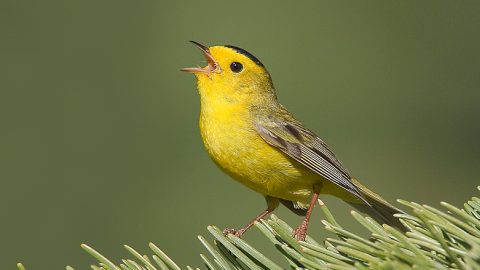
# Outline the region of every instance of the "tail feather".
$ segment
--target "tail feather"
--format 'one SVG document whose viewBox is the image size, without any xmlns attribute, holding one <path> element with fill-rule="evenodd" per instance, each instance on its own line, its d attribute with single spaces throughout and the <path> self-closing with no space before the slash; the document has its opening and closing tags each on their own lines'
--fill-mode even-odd
<svg viewBox="0 0 480 270">
<path fill-rule="evenodd" d="M 381 224 L 386 224 L 396 228 L 406 233 L 407 228 L 402 224 L 398 218 L 394 217 L 394 214 L 400 213 L 404 213 L 403 211 L 395 207 L 379 196 L 362 185 L 356 180 L 352 179 L 354 183 L 359 189 L 366 199 L 371 205 L 368 205 L 361 201 L 355 202 L 347 202 L 352 206 L 362 212 L 367 214 Z"/>
<path fill-rule="evenodd" d="M 399 219 L 392 215 L 399 213 L 403 213 L 402 211 L 394 207 L 392 208 L 384 204 L 380 204 L 372 203 L 372 206 L 369 206 L 363 203 L 358 204 L 352 203 L 348 203 L 352 206 L 363 213 L 367 214 L 380 224 L 386 224 L 390 226 L 394 227 L 406 233 L 407 228 L 401 223 Z"/>
<path fill-rule="evenodd" d="M 401 213 L 406 213 L 390 204 L 377 194 L 369 190 L 355 179 L 350 179 L 353 183 L 360 191 L 364 197 L 365 201 L 360 200 L 352 196 L 352 200 L 344 200 L 349 204 L 361 212 L 370 216 L 380 224 L 387 224 L 400 230 L 406 233 L 407 229 L 398 218 L 394 217 L 394 214 Z M 307 212 L 307 207 L 303 207 L 296 202 L 293 202 L 288 200 L 280 199 L 280 202 L 294 213 L 300 216 L 305 216 Z M 369 204 L 365 204 L 366 200 Z"/>
</svg>

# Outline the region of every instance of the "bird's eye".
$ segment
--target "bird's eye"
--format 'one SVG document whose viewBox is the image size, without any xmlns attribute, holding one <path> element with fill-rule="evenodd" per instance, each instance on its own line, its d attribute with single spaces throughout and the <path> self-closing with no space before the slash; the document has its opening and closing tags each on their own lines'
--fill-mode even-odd
<svg viewBox="0 0 480 270">
<path fill-rule="evenodd" d="M 232 62 L 230 66 L 230 68 L 234 73 L 238 73 L 242 71 L 243 69 L 243 65 L 241 63 L 237 62 Z"/>
</svg>

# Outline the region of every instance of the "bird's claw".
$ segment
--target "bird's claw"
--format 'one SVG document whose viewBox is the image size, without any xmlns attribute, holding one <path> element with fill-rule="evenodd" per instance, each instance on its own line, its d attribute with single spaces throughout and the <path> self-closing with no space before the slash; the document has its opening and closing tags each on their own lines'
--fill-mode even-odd
<svg viewBox="0 0 480 270">
<path fill-rule="evenodd" d="M 236 230 L 231 228 L 226 228 L 222 231 L 224 235 L 233 234 L 235 234 Z"/>
<path fill-rule="evenodd" d="M 244 234 L 245 230 L 243 229 L 237 230 L 229 228 L 225 228 L 223 231 L 224 236 L 225 235 L 227 235 L 231 234 L 236 236 L 240 238 Z"/>
<path fill-rule="evenodd" d="M 304 224 L 302 224 L 297 227 L 297 228 L 293 230 L 293 232 L 292 236 L 299 241 L 305 241 L 306 236 L 307 226 Z"/>
</svg>

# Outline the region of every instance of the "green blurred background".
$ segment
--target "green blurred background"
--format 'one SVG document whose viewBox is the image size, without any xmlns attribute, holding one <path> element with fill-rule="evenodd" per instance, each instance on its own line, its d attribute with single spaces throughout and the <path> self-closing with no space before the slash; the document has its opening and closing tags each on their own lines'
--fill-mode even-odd
<svg viewBox="0 0 480 270">
<path fill-rule="evenodd" d="M 280 99 L 295 115 L 327 141 L 350 170 L 366 184 L 390 200 L 401 198 L 437 206 L 439 201 L 446 200 L 458 205 L 477 192 L 480 151 L 480 36 L 480 5 L 478 1 L 312 1 L 284 3 L 277 1 L 170 1 L 39 1 L 1 0 L 0 5 L 0 214 L 0 269 L 13 269 L 16 262 L 21 261 L 30 269 L 61 269 L 67 264 L 85 270 L 94 260 L 79 248 L 79 243 L 88 243 L 115 260 L 127 255 L 120 245 L 129 244 L 146 253 L 149 240 L 155 242 L 183 266 L 187 264 L 201 265 L 197 254 L 203 250 L 195 236 L 206 233 L 206 225 L 240 227 L 266 207 L 262 197 L 231 180 L 217 169 L 204 151 L 198 131 L 199 102 L 193 76 L 179 72 L 180 68 L 203 63 L 203 56 L 187 41 L 191 39 L 208 45 L 231 44 L 245 48 L 261 59 L 271 73 Z M 326 198 L 327 203 L 341 222 L 355 229 L 348 207 L 336 199 Z M 274 253 L 260 233 L 253 229 L 245 238 L 269 254 Z M 312 235 L 318 239 L 324 237 L 318 212 L 313 216 Z M 301 220 L 283 209 L 276 213 L 293 225 Z"/>
</svg>

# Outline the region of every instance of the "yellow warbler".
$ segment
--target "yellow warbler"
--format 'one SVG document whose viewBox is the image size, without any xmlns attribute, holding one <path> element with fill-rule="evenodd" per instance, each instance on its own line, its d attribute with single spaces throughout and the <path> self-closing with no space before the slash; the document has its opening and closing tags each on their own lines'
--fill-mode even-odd
<svg viewBox="0 0 480 270">
<path fill-rule="evenodd" d="M 388 224 L 404 230 L 403 224 L 392 215 L 402 212 L 359 183 L 342 164 L 322 139 L 306 128 L 287 111 L 278 101 L 270 75 L 262 63 L 255 56 L 240 48 L 228 45 L 207 47 L 192 41 L 203 53 L 208 63 L 206 67 L 185 68 L 181 70 L 196 75 L 201 104 L 200 121 L 201 135 L 205 146 L 213 161 L 225 172 L 233 178 L 257 192 L 265 196 L 268 208 L 240 230 L 225 230 L 226 233 L 233 233 L 240 236 L 258 220 L 272 212 L 281 203 L 299 215 L 305 216 L 304 221 L 292 232 L 297 239 L 304 240 L 312 211 L 320 193 L 330 194 L 340 198 L 361 211 L 367 213 L 379 222 Z"/>
</svg>

